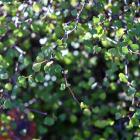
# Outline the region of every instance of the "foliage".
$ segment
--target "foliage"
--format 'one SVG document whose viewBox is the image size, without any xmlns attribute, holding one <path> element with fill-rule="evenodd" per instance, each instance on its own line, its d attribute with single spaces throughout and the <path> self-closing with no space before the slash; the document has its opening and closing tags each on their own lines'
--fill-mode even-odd
<svg viewBox="0 0 140 140">
<path fill-rule="evenodd" d="M 140 84 L 139 80 L 140 76 L 139 68 L 140 32 L 140 4 L 138 0 L 134 1 L 128 0 L 121 1 L 109 0 L 80 0 L 56 0 L 20 1 L 4 0 L 0 2 L 0 99 L 0 140 L 44 140 L 48 139 L 53 140 L 59 139 L 66 140 L 84 140 L 88 139 L 95 140 L 118 140 L 123 139 L 132 140 L 130 139 L 138 140 L 140 137 L 140 112 L 139 108 L 140 100 Z"/>
</svg>

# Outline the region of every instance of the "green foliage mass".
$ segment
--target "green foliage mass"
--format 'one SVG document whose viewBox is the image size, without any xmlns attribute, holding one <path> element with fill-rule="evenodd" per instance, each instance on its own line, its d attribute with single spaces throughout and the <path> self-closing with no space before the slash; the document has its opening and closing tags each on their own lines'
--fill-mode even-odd
<svg viewBox="0 0 140 140">
<path fill-rule="evenodd" d="M 22 140 L 86 140 L 140 140 L 140 135 L 140 73 L 139 69 L 140 59 L 140 0 L 121 0 L 45 0 L 28 1 L 16 0 L 1 0 L 0 3 L 0 108 L 1 112 L 0 117 L 0 140 L 13 140 L 17 139 Z"/>
</svg>

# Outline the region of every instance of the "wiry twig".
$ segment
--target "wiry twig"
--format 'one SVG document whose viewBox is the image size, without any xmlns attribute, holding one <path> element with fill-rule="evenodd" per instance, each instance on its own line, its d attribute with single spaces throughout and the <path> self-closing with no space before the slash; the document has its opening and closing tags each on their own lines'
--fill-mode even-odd
<svg viewBox="0 0 140 140">
<path fill-rule="evenodd" d="M 125 63 L 125 74 L 128 79 L 128 60 L 125 60 L 124 65 Z"/>
<path fill-rule="evenodd" d="M 22 49 L 17 46 L 13 46 L 14 49 L 18 52 L 23 55 L 24 54 L 26 54 L 26 52 L 22 50 Z"/>
<path fill-rule="evenodd" d="M 119 43 L 117 41 L 112 39 L 108 37 L 106 37 L 106 39 L 116 45 Z"/>
<path fill-rule="evenodd" d="M 25 103 L 24 102 L 25 112 L 28 113 L 29 111 L 33 112 L 43 115 L 47 115 L 47 112 L 43 112 L 38 110 L 29 108 L 29 106 L 37 102 L 37 99 L 34 98 L 29 101 Z"/>
<path fill-rule="evenodd" d="M 82 4 L 82 6 L 80 10 L 77 14 L 77 16 L 75 20 L 76 21 L 73 29 L 72 29 L 68 31 L 65 30 L 64 35 L 61 40 L 64 40 L 65 38 L 65 42 L 68 38 L 69 34 L 70 34 L 76 30 L 77 29 L 80 17 L 81 14 L 85 6 L 86 2 L 85 0 Z M 64 77 L 65 84 L 69 91 L 69 92 L 72 96 L 75 101 L 80 105 L 80 103 L 78 99 L 76 97 L 73 91 L 70 87 L 70 85 L 67 80 L 67 76 L 66 73 L 67 75 L 66 71 L 63 71 L 62 73 Z M 71 23 L 69 22 L 67 23 L 65 24 L 67 24 Z"/>
<path fill-rule="evenodd" d="M 39 113 L 37 114 L 45 115 L 46 117 L 47 113 L 48 112 L 43 112 L 35 109 L 27 108 L 25 108 L 32 112 Z"/>
<path fill-rule="evenodd" d="M 124 4 L 127 5 L 128 5 L 128 4 L 127 0 L 124 0 Z"/>
<path fill-rule="evenodd" d="M 129 48 L 129 52 L 135 54 L 140 55 L 140 52 L 135 52 L 130 49 Z"/>
<path fill-rule="evenodd" d="M 106 39 L 116 45 L 118 44 L 118 41 L 112 39 L 108 37 L 106 37 Z M 135 54 L 140 55 L 140 52 L 135 52 L 130 49 L 128 45 L 128 48 L 129 52 Z"/>
<path fill-rule="evenodd" d="M 80 105 L 80 103 L 78 99 L 76 97 L 73 91 L 70 87 L 70 85 L 67 80 L 67 75 L 66 71 L 63 71 L 62 73 L 63 75 L 66 87 L 67 89 L 68 87 L 69 92 L 72 96 L 75 101 Z"/>
<path fill-rule="evenodd" d="M 82 5 L 82 7 L 78 13 L 77 12 L 77 16 L 75 20 L 76 20 L 75 25 L 73 29 L 66 31 L 66 29 L 64 35 L 61 40 L 64 40 L 66 36 L 66 39 L 68 39 L 69 34 L 70 34 L 77 29 L 80 17 L 81 14 L 85 6 L 86 2 L 84 1 Z M 68 23 L 70 22 L 66 23 L 64 24 L 70 24 Z"/>
<path fill-rule="evenodd" d="M 34 97 L 33 99 L 32 99 L 29 101 L 25 103 L 24 104 L 25 107 L 27 107 L 33 104 L 37 101 Z"/>
</svg>

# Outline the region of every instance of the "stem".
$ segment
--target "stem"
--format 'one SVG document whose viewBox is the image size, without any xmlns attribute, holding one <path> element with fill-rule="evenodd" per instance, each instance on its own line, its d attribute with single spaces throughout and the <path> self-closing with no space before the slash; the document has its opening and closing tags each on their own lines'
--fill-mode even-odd
<svg viewBox="0 0 140 140">
<path fill-rule="evenodd" d="M 77 29 L 78 24 L 79 22 L 80 16 L 85 6 L 86 2 L 84 0 L 82 7 L 78 13 L 77 12 L 77 16 L 75 20 L 76 20 L 74 28 L 68 31 L 65 30 L 64 36 L 63 36 L 61 40 L 64 40 L 66 36 L 66 39 L 68 39 L 69 34 L 70 34 Z"/>
<path fill-rule="evenodd" d="M 34 109 L 26 108 L 32 112 L 39 113 L 37 114 L 45 115 L 46 117 L 47 113 L 48 112 L 44 112 Z"/>
<path fill-rule="evenodd" d="M 66 73 L 64 71 L 63 75 L 64 73 L 64 78 L 65 84 L 69 91 L 69 92 L 72 96 L 75 101 L 80 105 L 80 103 L 78 99 L 76 97 L 73 91 L 70 87 L 70 85 L 69 85 L 66 77 Z"/>
<path fill-rule="evenodd" d="M 129 52 L 135 54 L 140 55 L 140 52 L 133 52 L 133 51 L 129 49 Z"/>
</svg>

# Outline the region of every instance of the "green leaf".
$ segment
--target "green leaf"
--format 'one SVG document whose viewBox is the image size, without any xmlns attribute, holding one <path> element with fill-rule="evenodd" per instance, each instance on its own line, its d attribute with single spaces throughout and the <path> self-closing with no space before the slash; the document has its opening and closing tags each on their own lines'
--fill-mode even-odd
<svg viewBox="0 0 140 140">
<path fill-rule="evenodd" d="M 39 72 L 41 68 L 41 63 L 34 63 L 32 68 L 35 72 Z"/>
<path fill-rule="evenodd" d="M 72 16 L 77 16 L 77 10 L 75 9 L 71 11 Z"/>
<path fill-rule="evenodd" d="M 100 21 L 100 19 L 96 17 L 93 17 L 93 22 L 94 24 L 98 24 Z"/>
<path fill-rule="evenodd" d="M 117 30 L 116 35 L 116 36 L 120 38 L 121 37 L 123 36 L 125 32 L 123 31 L 126 29 L 123 28 L 121 28 Z"/>
<path fill-rule="evenodd" d="M 4 80 L 7 79 L 8 79 L 8 73 L 3 73 L 1 74 L 0 75 L 0 79 Z"/>
<path fill-rule="evenodd" d="M 128 48 L 126 47 L 122 47 L 122 51 L 124 54 L 128 54 L 129 52 Z"/>
<path fill-rule="evenodd" d="M 47 62 L 48 63 L 44 66 L 44 70 L 47 74 L 49 72 L 50 68 L 50 67 L 53 63 L 53 61 L 51 61 Z"/>
<path fill-rule="evenodd" d="M 137 109 L 134 115 L 136 118 L 140 120 L 140 109 Z"/>
<path fill-rule="evenodd" d="M 40 83 L 44 82 L 45 78 L 43 73 L 38 73 L 35 77 L 35 81 L 38 82 L 42 82 Z"/>
<path fill-rule="evenodd" d="M 30 121 L 34 119 L 34 114 L 31 112 L 30 111 L 27 115 L 27 116 Z"/>
<path fill-rule="evenodd" d="M 96 45 L 95 47 L 94 45 L 94 49 L 95 53 L 99 53 L 102 49 L 102 48 Z"/>
<path fill-rule="evenodd" d="M 54 125 L 55 122 L 53 118 L 49 117 L 46 117 L 44 120 L 44 124 L 50 126 Z"/>
<path fill-rule="evenodd" d="M 38 128 L 38 132 L 39 130 L 40 134 L 46 134 L 48 130 L 47 128 L 42 125 L 39 125 Z"/>
<path fill-rule="evenodd" d="M 4 108 L 8 109 L 12 108 L 12 102 L 10 100 L 6 100 L 4 103 Z"/>
<path fill-rule="evenodd" d="M 118 48 L 112 48 L 107 51 L 110 53 L 114 56 L 119 56 L 119 53 Z"/>
<path fill-rule="evenodd" d="M 92 38 L 92 34 L 89 32 L 88 32 L 84 35 L 84 39 L 87 40 L 91 39 Z"/>
<path fill-rule="evenodd" d="M 36 85 L 37 85 L 32 77 L 29 77 L 28 80 L 29 85 L 32 87 L 36 87 Z"/>
<path fill-rule="evenodd" d="M 70 115 L 70 121 L 73 123 L 77 122 L 77 117 L 74 115 Z"/>
<path fill-rule="evenodd" d="M 38 13 L 39 11 L 40 13 L 41 8 L 40 4 L 36 3 L 34 3 L 33 6 L 33 10 Z"/>
<path fill-rule="evenodd" d="M 22 31 L 18 29 L 14 30 L 14 32 L 15 36 L 22 37 L 24 35 Z"/>
<path fill-rule="evenodd" d="M 108 125 L 106 121 L 107 120 L 98 120 L 96 121 L 95 121 L 94 125 L 99 128 L 103 128 L 107 126 Z"/>
<path fill-rule="evenodd" d="M 128 90 L 128 94 L 131 95 L 135 94 L 136 93 L 136 89 L 134 87 L 130 86 Z"/>
<path fill-rule="evenodd" d="M 6 33 L 6 29 L 5 28 L 1 28 L 0 33 L 0 35 L 2 35 Z"/>
<path fill-rule="evenodd" d="M 80 103 L 80 108 L 83 109 L 87 108 L 88 106 L 83 102 Z"/>
<path fill-rule="evenodd" d="M 42 62 L 44 60 L 44 56 L 43 53 L 39 53 L 37 57 L 36 58 L 37 63 L 38 62 Z"/>
<path fill-rule="evenodd" d="M 104 9 L 105 7 L 105 10 L 107 10 L 111 9 L 112 5 L 110 2 L 109 4 L 105 5 Z"/>
<path fill-rule="evenodd" d="M 48 65 L 45 65 L 44 68 L 45 73 L 48 73 L 50 68 L 49 69 Z"/>
<path fill-rule="evenodd" d="M 54 67 L 56 75 L 57 74 L 61 74 L 62 68 L 60 65 L 55 65 Z"/>
<path fill-rule="evenodd" d="M 58 44 L 59 46 L 63 44 L 62 40 L 59 39 L 55 42 L 57 42 L 57 46 Z"/>
<path fill-rule="evenodd" d="M 135 51 L 139 50 L 139 45 L 137 44 L 131 44 L 130 47 L 131 47 L 133 51 Z"/>
<path fill-rule="evenodd" d="M 65 83 L 61 83 L 60 90 L 65 90 L 66 88 L 66 87 Z"/>
<path fill-rule="evenodd" d="M 119 73 L 119 78 L 121 82 L 127 83 L 128 81 L 127 77 L 125 77 L 127 76 L 123 74 L 125 73 Z"/>
<path fill-rule="evenodd" d="M 18 79 L 18 84 L 23 87 L 27 86 L 26 85 L 26 78 L 23 76 L 19 76 Z"/>
<path fill-rule="evenodd" d="M 12 84 L 10 83 L 6 83 L 5 85 L 5 89 L 9 90 L 8 91 L 12 90 Z"/>
<path fill-rule="evenodd" d="M 91 115 L 91 111 L 87 108 L 86 107 L 83 111 L 84 115 L 89 116 Z"/>
<path fill-rule="evenodd" d="M 109 125 L 113 125 L 114 123 L 114 121 L 107 119 L 109 120 L 96 120 L 94 123 L 95 126 L 99 128 L 104 128 Z"/>
</svg>

